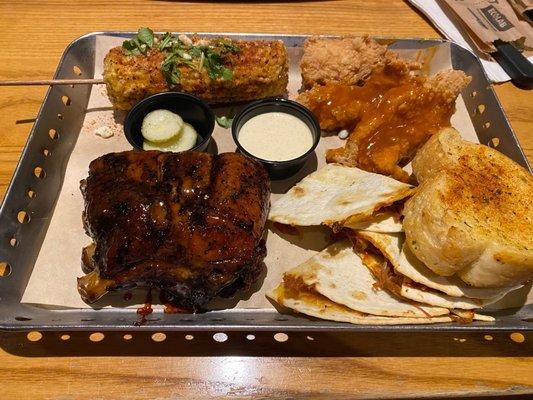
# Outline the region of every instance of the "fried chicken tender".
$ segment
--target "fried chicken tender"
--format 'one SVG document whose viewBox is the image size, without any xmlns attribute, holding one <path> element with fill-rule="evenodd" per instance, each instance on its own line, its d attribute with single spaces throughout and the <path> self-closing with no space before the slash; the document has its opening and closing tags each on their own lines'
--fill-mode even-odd
<svg viewBox="0 0 533 400">
<path fill-rule="evenodd" d="M 431 77 L 422 76 L 405 78 L 398 85 L 383 92 L 378 92 L 372 101 L 363 103 L 358 114 L 359 120 L 343 148 L 327 150 L 327 162 L 334 162 L 349 166 L 355 166 L 368 171 L 389 175 L 401 181 L 408 181 L 408 174 L 400 167 L 410 161 L 417 149 L 427 141 L 430 136 L 444 127 L 450 126 L 450 119 L 455 110 L 455 101 L 461 90 L 470 82 L 470 78 L 461 71 L 450 70 L 441 72 Z M 358 102 L 354 95 L 352 102 Z"/>
<path fill-rule="evenodd" d="M 415 74 L 422 66 L 417 62 L 402 59 L 395 53 L 368 37 L 369 36 L 334 39 L 312 37 L 304 43 L 304 53 L 300 64 L 304 90 L 299 96 L 298 101 L 307 107 L 316 115 L 322 130 L 333 132 L 345 129 L 351 132 L 344 147 L 330 150 L 326 154 L 327 161 L 355 167 L 391 176 L 402 181 L 408 181 L 408 174 L 400 168 L 409 162 L 418 148 L 426 142 L 430 136 L 442 128 L 450 126 L 450 119 L 455 109 L 455 99 L 470 80 L 462 71 L 446 71 L 430 77 Z"/>
<path fill-rule="evenodd" d="M 419 63 L 399 59 L 397 54 L 388 50 L 386 45 L 382 45 L 367 36 L 360 37 L 348 37 L 337 39 L 314 37 L 307 39 L 304 44 L 304 52 L 300 64 L 304 88 L 309 89 L 316 85 L 324 85 L 328 83 L 339 83 L 347 85 L 358 85 L 365 81 L 373 71 L 381 69 L 386 65 L 396 64 L 395 68 L 401 67 L 406 75 L 411 70 L 421 69 Z"/>
<path fill-rule="evenodd" d="M 317 118 L 323 131 L 330 132 L 336 132 L 342 129 L 353 130 L 359 121 L 367 103 L 373 103 L 390 89 L 399 85 L 409 78 L 409 70 L 401 60 L 395 60 L 387 63 L 382 67 L 371 74 L 362 86 L 348 85 L 341 83 L 329 82 L 324 85 L 315 85 L 312 89 L 302 92 L 297 100 L 312 111 Z"/>
</svg>

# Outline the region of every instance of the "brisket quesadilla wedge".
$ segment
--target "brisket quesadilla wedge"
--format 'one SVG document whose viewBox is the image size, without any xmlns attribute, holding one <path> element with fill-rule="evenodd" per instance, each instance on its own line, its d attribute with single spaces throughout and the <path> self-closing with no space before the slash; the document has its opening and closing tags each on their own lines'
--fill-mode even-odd
<svg viewBox="0 0 533 400">
<path fill-rule="evenodd" d="M 439 276 L 428 268 L 412 254 L 408 247 L 404 242 L 405 239 L 403 234 L 386 234 L 370 232 L 357 232 L 356 236 L 360 239 L 367 241 L 391 262 L 395 272 L 402 275 L 416 283 L 453 297 L 466 297 L 477 300 L 480 299 L 484 300 L 481 305 L 487 305 L 495 302 L 517 287 L 507 288 L 478 288 L 472 287 L 455 277 L 449 277 Z"/>
<path fill-rule="evenodd" d="M 277 287 L 266 295 L 279 304 L 292 310 L 312 317 L 340 322 L 345 322 L 355 324 L 384 325 L 415 324 L 426 324 L 450 322 L 454 320 L 454 316 L 447 315 L 435 317 L 394 317 L 378 316 L 362 313 L 351 309 L 343 305 L 334 302 L 314 290 L 307 287 L 298 287 L 284 281 Z"/>
<path fill-rule="evenodd" d="M 363 263 L 361 259 L 354 251 L 350 240 L 345 239 L 335 243 L 302 264 L 285 273 L 283 279 L 284 284 L 303 289 L 311 289 L 335 303 L 343 305 L 351 309 L 362 313 L 382 316 L 399 317 L 413 317 L 424 318 L 449 314 L 449 310 L 445 308 L 422 305 L 400 299 L 385 290 L 376 290 L 378 282 Z"/>
<path fill-rule="evenodd" d="M 403 226 L 398 213 L 384 211 L 386 212 L 377 212 L 368 220 L 345 223 L 344 227 L 349 229 L 382 233 L 396 233 L 403 232 Z"/>
<path fill-rule="evenodd" d="M 431 289 L 419 284 L 413 282 L 406 278 L 402 283 L 400 291 L 401 297 L 426 304 L 453 309 L 474 310 L 495 302 L 499 300 L 503 295 L 501 297 L 490 299 L 474 299 L 466 297 L 453 297 Z"/>
<path fill-rule="evenodd" d="M 362 221 L 367 223 L 372 221 L 372 216 L 378 211 L 412 195 L 414 190 L 412 186 L 395 180 L 386 176 L 336 164 L 328 164 L 319 170 L 309 175 L 293 187 L 284 195 L 274 202 L 270 210 L 269 219 L 274 222 L 295 226 L 327 225 L 332 227 L 336 230 L 345 225 L 351 225 Z"/>
<path fill-rule="evenodd" d="M 455 309 L 466 310 L 473 310 L 495 302 L 502 298 L 506 294 L 500 294 L 495 297 L 487 299 L 478 299 L 466 297 L 458 297 L 450 296 L 414 281 L 395 270 L 401 255 L 400 249 L 403 239 L 400 235 L 378 234 L 368 232 L 356 233 L 356 248 L 363 261 L 378 281 L 380 287 L 393 293 L 400 298 L 407 299 L 421 303 L 450 309 L 453 313 Z M 472 314 L 473 319 L 488 320 L 493 320 L 492 317 Z"/>
</svg>

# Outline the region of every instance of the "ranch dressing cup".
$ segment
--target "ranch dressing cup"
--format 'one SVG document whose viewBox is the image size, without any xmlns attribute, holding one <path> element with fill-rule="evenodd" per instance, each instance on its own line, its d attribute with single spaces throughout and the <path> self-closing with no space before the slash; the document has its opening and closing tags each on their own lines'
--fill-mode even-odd
<svg viewBox="0 0 533 400">
<path fill-rule="evenodd" d="M 267 99 L 252 103 L 245 108 L 234 118 L 232 126 L 232 135 L 239 151 L 247 156 L 260 162 L 264 165 L 272 179 L 284 179 L 294 174 L 303 167 L 306 161 L 313 153 L 320 139 L 320 126 L 313 114 L 305 107 L 291 100 L 279 99 Z"/>
</svg>

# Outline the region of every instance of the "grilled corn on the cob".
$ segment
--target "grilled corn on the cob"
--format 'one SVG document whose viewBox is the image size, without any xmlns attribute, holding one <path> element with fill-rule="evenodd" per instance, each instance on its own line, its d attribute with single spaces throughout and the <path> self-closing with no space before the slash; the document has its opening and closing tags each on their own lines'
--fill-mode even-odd
<svg viewBox="0 0 533 400">
<path fill-rule="evenodd" d="M 223 60 L 224 66 L 232 71 L 231 78 L 210 77 L 208 69 L 202 67 L 203 62 L 194 64 L 185 62 L 176 65 L 177 69 L 176 73 L 179 78 L 176 82 L 169 83 L 162 70 L 162 65 L 167 57 L 167 53 L 156 48 L 150 48 L 145 54 L 129 55 L 120 47 L 112 48 L 104 60 L 104 71 L 103 75 L 109 98 L 116 109 L 128 110 L 138 101 L 150 95 L 170 90 L 182 91 L 196 95 L 210 103 L 224 103 L 246 101 L 267 97 L 284 95 L 288 81 L 288 56 L 282 41 L 231 41 L 239 48 L 238 52 L 227 54 Z M 202 44 L 208 44 L 211 40 L 201 40 Z"/>
</svg>

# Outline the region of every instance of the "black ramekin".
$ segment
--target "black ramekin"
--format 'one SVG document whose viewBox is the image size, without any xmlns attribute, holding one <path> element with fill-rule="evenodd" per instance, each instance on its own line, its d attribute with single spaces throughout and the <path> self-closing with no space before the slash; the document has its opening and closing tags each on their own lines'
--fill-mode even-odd
<svg viewBox="0 0 533 400">
<path fill-rule="evenodd" d="M 198 134 L 196 145 L 190 151 L 205 151 L 209 144 L 214 128 L 215 120 L 215 116 L 212 110 L 204 101 L 197 97 L 190 94 L 179 92 L 163 92 L 143 99 L 132 108 L 127 115 L 124 122 L 124 130 L 127 139 L 134 148 L 143 150 L 143 143 L 144 139 L 141 132 L 141 128 L 144 117 L 150 112 L 159 109 L 165 109 L 180 115 L 184 121 L 192 125 Z"/>
<path fill-rule="evenodd" d="M 265 167 L 269 173 L 271 179 L 284 179 L 294 174 L 302 168 L 306 161 L 313 153 L 319 142 L 321 135 L 320 127 L 318 122 L 314 115 L 305 107 L 298 103 L 290 100 L 274 98 L 276 99 L 266 99 L 257 101 L 250 104 L 246 107 L 233 119 L 232 128 L 232 135 L 239 151 L 249 157 L 261 162 Z M 251 154 L 242 147 L 239 141 L 239 132 L 243 125 L 250 119 L 256 116 L 268 112 L 283 112 L 297 117 L 305 123 L 309 128 L 313 136 L 313 145 L 307 152 L 297 158 L 284 161 L 279 161 L 265 160 Z M 268 127 L 265 127 L 265 134 L 268 134 Z"/>
</svg>

